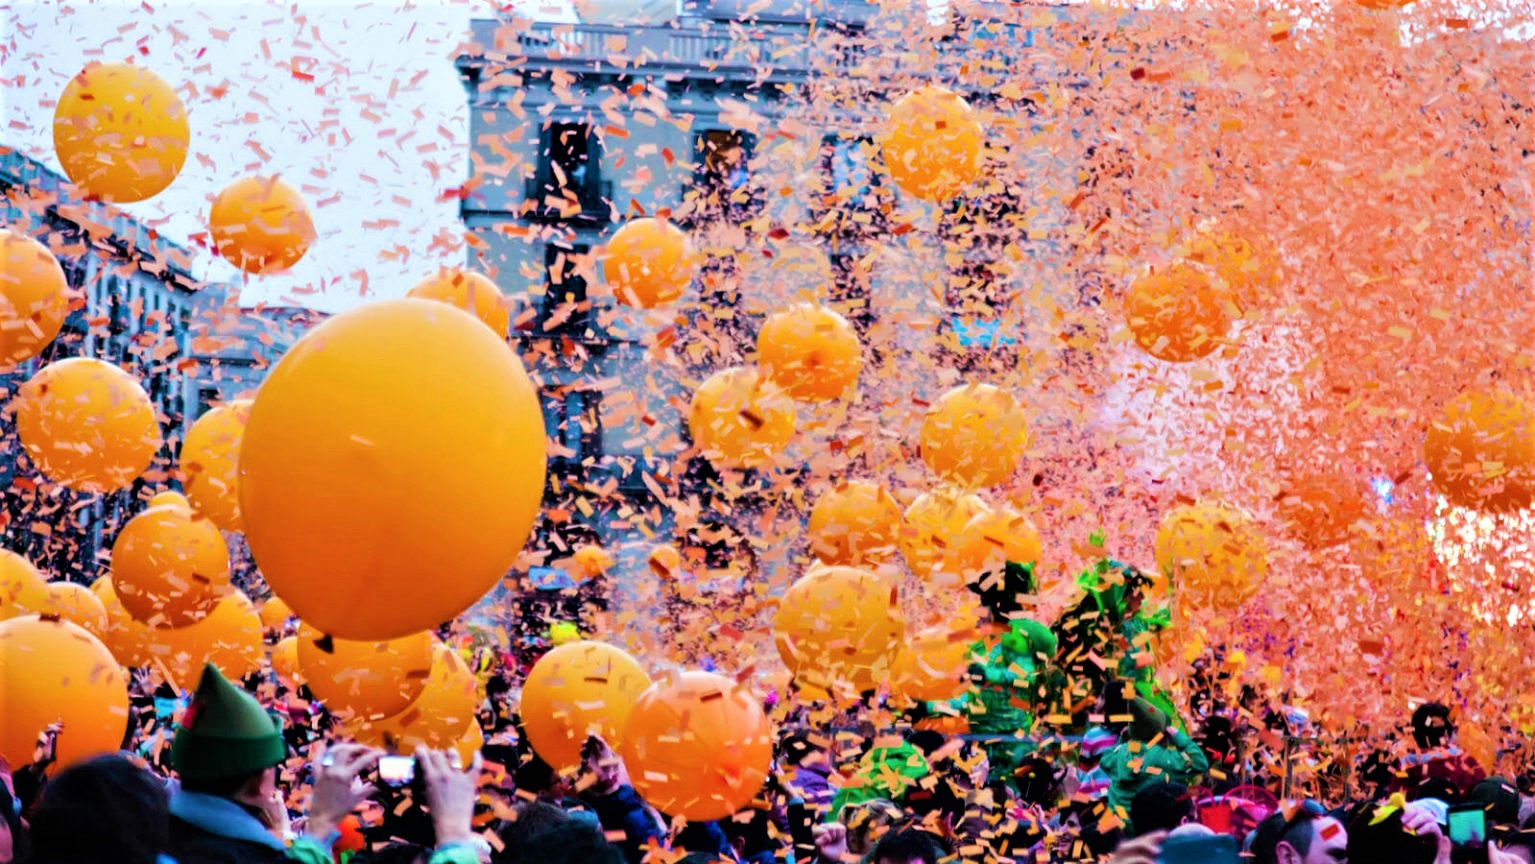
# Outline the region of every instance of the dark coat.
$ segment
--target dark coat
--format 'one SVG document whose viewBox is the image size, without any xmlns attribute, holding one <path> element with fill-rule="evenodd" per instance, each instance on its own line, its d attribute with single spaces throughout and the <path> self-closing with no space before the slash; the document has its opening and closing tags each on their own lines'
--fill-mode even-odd
<svg viewBox="0 0 1535 864">
<path fill-rule="evenodd" d="M 238 804 L 227 799 L 175 789 L 170 796 L 170 827 L 167 854 L 181 864 L 275 864 L 288 860 L 283 844 L 265 828 L 257 818 Z"/>
</svg>

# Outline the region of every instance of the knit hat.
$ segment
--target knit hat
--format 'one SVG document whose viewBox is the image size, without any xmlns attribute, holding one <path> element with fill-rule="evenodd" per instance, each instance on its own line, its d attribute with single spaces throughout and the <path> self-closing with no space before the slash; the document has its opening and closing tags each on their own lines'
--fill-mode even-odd
<svg viewBox="0 0 1535 864">
<path fill-rule="evenodd" d="M 171 763 L 184 780 L 193 780 L 247 776 L 283 762 L 287 755 L 280 718 L 266 711 L 253 696 L 230 683 L 213 663 L 208 663 L 172 744 Z"/>
</svg>

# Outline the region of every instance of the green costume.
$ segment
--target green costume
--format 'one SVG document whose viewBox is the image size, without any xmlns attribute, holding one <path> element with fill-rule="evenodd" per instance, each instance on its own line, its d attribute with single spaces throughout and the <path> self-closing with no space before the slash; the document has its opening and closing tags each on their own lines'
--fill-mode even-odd
<svg viewBox="0 0 1535 864">
<path fill-rule="evenodd" d="M 876 747 L 862 758 L 858 774 L 858 782 L 841 787 L 835 792 L 828 817 L 836 820 L 846 806 L 877 799 L 886 799 L 897 802 L 902 801 L 906 793 L 931 771 L 922 752 L 909 743 L 903 741 L 896 745 Z"/>
</svg>

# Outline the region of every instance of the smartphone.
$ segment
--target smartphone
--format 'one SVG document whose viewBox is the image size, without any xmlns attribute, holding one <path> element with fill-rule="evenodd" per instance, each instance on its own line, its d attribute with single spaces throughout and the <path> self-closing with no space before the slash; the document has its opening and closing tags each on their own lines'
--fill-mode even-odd
<svg viewBox="0 0 1535 864">
<path fill-rule="evenodd" d="M 414 758 L 410 756 L 392 755 L 386 755 L 379 758 L 377 765 L 377 770 L 380 781 L 388 785 L 397 787 L 407 785 L 414 781 L 416 767 Z"/>
<path fill-rule="evenodd" d="M 1452 806 L 1448 809 L 1448 834 L 1453 845 L 1484 845 L 1487 839 L 1486 812 L 1482 804 L 1465 804 Z"/>
<path fill-rule="evenodd" d="M 1157 859 L 1160 864 L 1242 864 L 1236 839 L 1228 835 L 1210 836 L 1169 836 L 1163 843 Z"/>
<path fill-rule="evenodd" d="M 815 860 L 817 852 L 813 834 L 812 817 L 803 799 L 796 797 L 791 799 L 787 807 L 787 816 L 794 853 L 794 861 L 799 862 L 806 862 Z"/>
</svg>

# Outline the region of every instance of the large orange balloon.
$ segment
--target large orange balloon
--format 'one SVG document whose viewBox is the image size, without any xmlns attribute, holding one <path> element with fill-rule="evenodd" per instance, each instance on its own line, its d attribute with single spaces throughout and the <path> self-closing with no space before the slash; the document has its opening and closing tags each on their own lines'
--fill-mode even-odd
<svg viewBox="0 0 1535 864">
<path fill-rule="evenodd" d="M 472 314 L 488 326 L 499 337 L 506 338 L 510 322 L 510 312 L 502 293 L 495 283 L 483 274 L 455 267 L 441 269 L 412 288 L 407 296 L 447 303 Z"/>
<path fill-rule="evenodd" d="M 808 684 L 824 690 L 843 690 L 850 685 L 854 691 L 866 691 L 887 678 L 893 658 L 904 637 L 905 626 L 892 586 L 880 577 L 857 568 L 835 566 L 814 568 L 795 582 L 784 595 L 773 622 L 774 641 L 785 664 Z"/>
<path fill-rule="evenodd" d="M 386 641 L 354 641 L 326 636 L 305 622 L 299 629 L 298 658 L 302 676 L 313 692 L 332 712 L 362 717 L 380 718 L 396 714 L 408 707 L 423 691 L 432 668 L 433 639 L 428 631 Z"/>
<path fill-rule="evenodd" d="M 1222 346 L 1231 327 L 1231 317 L 1228 310 L 1229 298 L 1212 281 L 1203 269 L 1193 264 L 1178 262 L 1164 268 L 1148 271 L 1133 282 L 1125 298 L 1126 321 L 1137 344 L 1151 356 L 1167 362 L 1187 362 L 1205 357 Z"/>
<path fill-rule="evenodd" d="M 981 177 L 984 165 L 985 130 L 977 114 L 962 97 L 943 87 L 925 86 L 905 95 L 892 106 L 881 141 L 884 164 L 895 183 L 905 192 L 925 201 L 943 201 L 953 197 Z"/>
<path fill-rule="evenodd" d="M 1470 390 L 1450 402 L 1429 428 L 1424 445 L 1425 460 L 1435 488 L 1453 504 L 1483 511 L 1506 511 L 1528 507 L 1535 502 L 1535 404 L 1520 395 L 1505 391 Z"/>
<path fill-rule="evenodd" d="M 307 203 L 298 191 L 277 177 L 253 177 L 241 178 L 227 186 L 214 201 L 209 218 L 210 234 L 217 252 L 228 261 L 246 272 L 259 275 L 279 273 L 290 268 L 302 258 L 317 237 Z"/>
<path fill-rule="evenodd" d="M 898 505 L 886 490 L 877 483 L 859 480 L 844 482 L 817 499 L 808 518 L 808 529 L 811 551 L 826 564 L 856 566 L 885 560 L 895 552 L 900 533 L 902 515 Z"/>
<path fill-rule="evenodd" d="M 897 651 L 891 674 L 891 691 L 912 700 L 945 701 L 962 695 L 969 687 L 968 673 L 972 646 L 978 639 L 973 632 L 953 632 L 946 628 L 931 628 L 915 634 Z"/>
<path fill-rule="evenodd" d="M 92 756 L 119 750 L 127 727 L 129 707 L 126 677 L 116 659 L 96 637 L 72 622 L 32 615 L 0 621 L 0 747 L 0 753 L 14 769 L 31 763 L 38 735 L 49 725 L 60 721 L 65 725 L 57 740 L 56 756 L 61 768 Z"/>
<path fill-rule="evenodd" d="M 1001 572 L 1006 563 L 1039 563 L 1043 543 L 1037 530 L 1028 518 L 1010 509 L 986 510 L 973 516 L 961 531 L 958 542 L 948 549 L 944 565 L 946 571 L 957 575 L 966 582 L 975 582 Z"/>
<path fill-rule="evenodd" d="M 99 638 L 106 632 L 108 625 L 107 613 L 101 601 L 87 586 L 67 581 L 57 581 L 46 584 L 47 596 L 42 608 L 38 610 L 39 614 L 63 618 L 79 625 Z"/>
<path fill-rule="evenodd" d="M 66 87 L 55 109 L 53 132 L 55 150 L 66 175 L 88 195 L 120 203 L 139 201 L 156 195 L 172 183 L 184 165 L 190 141 L 190 130 L 184 106 L 174 90 L 152 71 L 124 64 L 91 64 L 75 76 Z"/>
<path fill-rule="evenodd" d="M 68 313 L 69 301 L 69 286 L 58 260 L 45 246 L 28 236 L 0 227 L 0 367 L 12 365 L 34 357 L 56 337 Z"/>
<path fill-rule="evenodd" d="M 692 821 L 723 819 L 747 806 L 761 790 L 772 764 L 773 730 L 756 695 L 726 677 L 706 672 L 688 671 L 659 680 L 641 695 L 627 721 L 618 750 L 639 796 L 665 813 Z"/>
<path fill-rule="evenodd" d="M 990 486 L 1008 480 L 1021 461 L 1028 446 L 1028 422 L 1024 411 L 1009 392 L 990 384 L 968 384 L 948 390 L 927 412 L 920 434 L 922 458 L 933 471 L 946 480 L 972 486 Z"/>
<path fill-rule="evenodd" d="M 361 719 L 347 724 L 347 729 L 361 742 L 390 748 L 399 753 L 412 753 L 420 746 L 441 749 L 455 745 L 465 737 L 467 727 L 475 724 L 475 714 L 479 701 L 476 679 L 460 656 L 448 646 L 438 644 L 435 649 L 430 674 L 421 692 L 406 709 L 394 715 L 374 720 Z"/>
<path fill-rule="evenodd" d="M 389 639 L 436 627 L 469 607 L 506 575 L 529 533 L 542 503 L 545 466 L 544 420 L 537 393 L 514 352 L 471 315 L 445 304 L 413 298 L 368 304 L 332 318 L 305 335 L 270 372 L 251 409 L 240 457 L 241 509 L 249 545 L 270 586 L 303 620 L 334 636 L 363 640 Z"/>
<path fill-rule="evenodd" d="M 816 304 L 802 303 L 772 315 L 763 323 L 757 338 L 758 363 L 766 376 L 795 399 L 816 402 L 834 400 L 846 394 L 856 382 L 862 367 L 861 345 L 857 334 L 845 317 L 830 309 Z"/>
<path fill-rule="evenodd" d="M 664 219 L 644 217 L 630 220 L 614 233 L 606 247 L 603 266 L 605 276 L 618 302 L 631 306 L 647 308 L 670 303 L 682 296 L 697 273 L 701 262 L 688 237 L 683 231 Z"/>
<path fill-rule="evenodd" d="M 203 666 L 211 661 L 231 680 L 242 678 L 258 669 L 264 648 L 263 630 L 254 605 L 241 591 L 231 590 L 205 618 L 189 626 L 171 630 L 150 630 L 151 646 L 148 651 L 156 657 L 178 686 L 187 690 L 195 687 Z"/>
<path fill-rule="evenodd" d="M 519 711 L 530 744 L 540 757 L 559 770 L 573 769 L 581 765 L 580 749 L 589 735 L 595 734 L 617 747 L 630 712 L 642 692 L 652 683 L 648 675 L 635 659 L 615 646 L 589 641 L 574 641 L 553 648 L 536 662 L 524 683 Z"/>
<path fill-rule="evenodd" d="M 777 386 L 763 380 L 756 368 L 732 367 L 716 373 L 700 385 L 691 402 L 688 420 L 689 430 L 697 447 L 716 466 L 731 468 L 760 468 L 774 461 L 792 438 L 796 427 L 796 417 L 793 404 Z"/>
<path fill-rule="evenodd" d="M 48 589 L 46 580 L 27 559 L 9 550 L 0 549 L 0 620 L 41 612 L 48 601 Z"/>
<path fill-rule="evenodd" d="M 155 637 L 150 628 L 132 617 L 119 601 L 111 575 L 102 575 L 91 586 L 91 590 L 101 603 L 106 614 L 107 623 L 104 631 L 97 634 L 115 657 L 120 664 L 126 667 L 139 667 L 149 664 L 154 657 L 150 647 Z"/>
<path fill-rule="evenodd" d="M 251 404 L 251 400 L 238 400 L 214 408 L 198 418 L 188 431 L 180 452 L 180 466 L 188 498 L 194 507 L 222 530 L 240 531 L 242 527 L 239 504 L 238 456 Z"/>
<path fill-rule="evenodd" d="M 53 481 L 79 491 L 102 493 L 125 488 L 148 467 L 162 441 L 154 409 L 145 391 L 131 375 L 113 364 L 91 358 L 75 357 L 47 365 L 21 386 L 16 403 L 16 419 L 19 438 L 36 466 Z"/>
<path fill-rule="evenodd" d="M 961 541 L 965 528 L 976 515 L 990 509 L 983 499 L 974 494 L 965 494 L 947 486 L 920 495 L 906 510 L 900 527 L 900 547 L 906 561 L 913 573 L 925 578 L 941 565 L 949 549 L 956 547 Z"/>
<path fill-rule="evenodd" d="M 152 507 L 134 516 L 120 531 L 112 547 L 114 582 L 119 601 L 136 619 L 156 628 L 185 627 L 207 616 L 230 587 L 229 551 L 221 533 L 213 523 L 186 506 L 173 503 Z"/>
<path fill-rule="evenodd" d="M 1202 502 L 1177 507 L 1165 515 L 1159 527 L 1155 542 L 1156 559 L 1162 573 L 1171 578 L 1173 589 L 1189 608 L 1210 608 L 1225 612 L 1233 611 L 1256 594 L 1268 574 L 1267 544 L 1260 529 L 1247 514 L 1238 509 L 1221 503 Z"/>
</svg>

